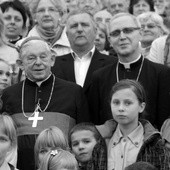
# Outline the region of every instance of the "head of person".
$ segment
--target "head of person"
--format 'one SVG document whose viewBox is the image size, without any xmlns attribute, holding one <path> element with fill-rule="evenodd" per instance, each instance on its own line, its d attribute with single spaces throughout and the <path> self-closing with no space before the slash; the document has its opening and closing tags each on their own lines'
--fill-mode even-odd
<svg viewBox="0 0 170 170">
<path fill-rule="evenodd" d="M 101 9 L 101 1 L 99 0 L 78 0 L 78 6 L 81 10 L 85 10 L 86 11 L 92 15 L 93 15 L 98 11 Z"/>
<path fill-rule="evenodd" d="M 110 44 L 107 37 L 107 29 L 106 25 L 105 25 L 102 23 L 97 23 L 97 31 L 96 38 L 94 43 L 96 47 L 99 51 L 103 51 L 106 50 L 107 52 L 108 48 L 109 50 Z"/>
<path fill-rule="evenodd" d="M 126 1 L 127 0 L 108 0 L 108 5 L 107 9 L 112 15 L 113 16 L 118 13 L 127 12 L 128 12 L 128 5 Z"/>
<path fill-rule="evenodd" d="M 67 8 L 67 12 L 70 12 L 78 8 L 78 0 L 65 0 Z"/>
<path fill-rule="evenodd" d="M 137 16 L 140 14 L 145 13 L 143 12 L 154 11 L 154 5 L 153 0 L 131 0 L 130 3 L 129 8 L 129 12 L 134 15 Z"/>
<path fill-rule="evenodd" d="M 109 24 L 108 31 L 109 36 L 108 34 L 109 41 L 111 45 L 117 54 L 119 58 L 119 60 L 123 60 L 123 62 L 128 62 L 133 61 L 139 57 L 140 50 L 139 43 L 141 39 L 140 24 L 136 17 L 130 14 L 126 13 L 119 13 L 112 17 L 112 18 Z"/>
<path fill-rule="evenodd" d="M 163 35 L 168 34 L 168 30 L 164 24 L 163 19 L 160 15 L 155 12 L 148 12 L 141 14 L 137 17 L 141 25 L 141 31 L 142 37 L 141 42 L 143 46 L 150 46 L 153 41 L 157 38 Z"/>
<path fill-rule="evenodd" d="M 132 164 L 125 168 L 125 170 L 156 170 L 158 169 L 151 164 L 147 162 L 136 162 Z"/>
<path fill-rule="evenodd" d="M 166 4 L 165 9 L 164 13 L 165 11 L 165 16 L 169 18 L 170 18 L 170 1 L 167 1 Z"/>
<path fill-rule="evenodd" d="M 72 49 L 76 52 L 81 51 L 88 51 L 92 49 L 94 45 L 94 41 L 96 36 L 96 25 L 94 21 L 93 16 L 85 11 L 80 9 L 81 10 L 76 10 L 71 12 L 68 17 L 66 25 L 66 33 Z"/>
<path fill-rule="evenodd" d="M 69 135 L 69 143 L 72 151 L 75 155 L 76 159 L 81 163 L 85 163 L 91 160 L 92 156 L 93 150 L 95 146 L 99 141 L 101 137 L 100 133 L 99 133 L 94 124 L 90 123 L 89 123 L 83 122 L 85 123 L 80 123 L 76 125 L 70 130 Z"/>
<path fill-rule="evenodd" d="M 38 136 L 36 140 L 34 149 L 35 153 L 35 159 L 37 167 L 38 167 L 42 159 L 47 152 L 58 147 L 63 148 L 61 149 L 67 150 L 69 148 L 67 139 L 63 132 L 58 128 L 56 126 L 52 126 L 42 131 Z"/>
<path fill-rule="evenodd" d="M 153 0 L 154 4 L 154 7 L 155 11 L 159 14 L 163 14 L 164 12 L 165 7 L 166 3 L 166 1 L 164 0 Z"/>
<path fill-rule="evenodd" d="M 41 166 L 40 166 L 39 170 L 78 170 L 78 164 L 76 159 L 75 156 L 68 151 L 64 150 L 60 148 L 56 148 L 55 150 L 51 150 L 47 152 L 42 160 Z"/>
<path fill-rule="evenodd" d="M 100 10 L 102 11 L 98 11 L 98 12 L 94 14 L 94 19 L 96 23 L 103 23 L 104 25 L 108 25 L 108 23 L 109 23 L 112 16 L 107 10 Z"/>
<path fill-rule="evenodd" d="M 38 26 L 38 28 L 50 31 L 52 29 L 57 29 L 59 25 L 60 20 L 62 20 L 62 18 L 66 12 L 67 6 L 66 8 L 66 4 L 64 0 L 35 0 L 33 1 L 32 2 L 32 10 L 33 16 L 35 19 Z"/>
<path fill-rule="evenodd" d="M 9 115 L 6 114 L 8 113 L 4 113 L 0 115 L 0 140 L 1 138 L 0 143 L 0 165 L 2 165 L 2 164 L 5 160 L 8 154 L 10 154 L 10 152 L 12 149 L 17 147 L 17 141 L 16 128 L 14 123 L 12 119 Z"/>
<path fill-rule="evenodd" d="M 17 0 L 13 0 L 9 1 L 6 1 L 1 4 L 0 5 L 1 10 L 3 14 L 4 24 L 4 33 L 6 38 L 9 39 L 17 39 L 21 34 L 22 36 L 23 31 L 25 30 L 27 17 L 25 10 L 25 7 L 21 1 Z"/>
<path fill-rule="evenodd" d="M 52 54 L 54 54 L 51 49 L 49 45 L 45 41 L 38 37 L 28 37 L 24 39 L 19 48 L 20 57 L 18 61 L 17 62 L 19 65 L 21 69 L 25 71 L 27 77 L 33 81 L 36 82 L 42 81 L 49 77 L 51 74 L 51 67 L 54 65 L 55 61 L 55 56 Z"/>
<path fill-rule="evenodd" d="M 139 114 L 140 114 L 144 111 L 146 103 L 145 92 L 143 86 L 138 82 L 134 80 L 125 79 L 118 82 L 112 87 L 110 94 L 110 104 L 113 118 L 120 126 L 121 127 L 126 127 L 134 130 L 138 125 Z"/>
<path fill-rule="evenodd" d="M 4 89 L 11 85 L 11 68 L 10 64 L 6 61 L 2 59 L 0 59 L 0 95 Z"/>
</svg>

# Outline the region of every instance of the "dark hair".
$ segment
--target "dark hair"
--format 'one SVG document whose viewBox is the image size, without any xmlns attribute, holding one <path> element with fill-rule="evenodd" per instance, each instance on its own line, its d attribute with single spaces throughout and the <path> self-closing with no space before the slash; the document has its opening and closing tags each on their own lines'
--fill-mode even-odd
<svg viewBox="0 0 170 170">
<path fill-rule="evenodd" d="M 133 164 L 128 166 L 128 167 L 125 168 L 125 170 L 157 170 L 157 168 L 151 164 L 147 162 L 137 162 L 133 163 Z"/>
<path fill-rule="evenodd" d="M 98 140 L 103 137 L 101 135 L 93 123 L 87 122 L 83 122 L 81 123 L 80 123 L 74 126 L 70 131 L 68 136 L 70 148 L 71 146 L 71 135 L 75 132 L 79 131 L 88 130 L 92 132 L 93 132 L 94 136 L 96 140 L 96 141 L 100 141 Z"/>
<path fill-rule="evenodd" d="M 23 20 L 23 28 L 27 27 L 26 26 L 27 17 L 26 10 L 26 9 L 24 5 L 21 1 L 17 0 L 12 0 L 14 1 L 10 0 L 12 1 L 6 1 L 0 4 L 0 7 L 2 11 L 2 13 L 4 13 L 10 8 L 12 8 L 17 11 L 21 13 Z"/>
<path fill-rule="evenodd" d="M 133 14 L 133 9 L 134 5 L 138 3 L 138 2 L 142 0 L 131 0 L 130 2 L 129 9 L 129 13 Z M 153 0 L 144 0 L 150 7 L 150 11 L 154 11 L 154 4 Z"/>
<path fill-rule="evenodd" d="M 111 99 L 114 93 L 115 93 L 120 90 L 124 89 L 128 89 L 128 88 L 132 89 L 132 90 L 136 95 L 139 102 L 139 103 L 146 102 L 146 98 L 145 91 L 142 85 L 137 81 L 128 79 L 123 79 L 125 80 L 122 80 L 116 83 L 112 88 L 110 94 L 110 102 L 111 100 Z"/>
</svg>

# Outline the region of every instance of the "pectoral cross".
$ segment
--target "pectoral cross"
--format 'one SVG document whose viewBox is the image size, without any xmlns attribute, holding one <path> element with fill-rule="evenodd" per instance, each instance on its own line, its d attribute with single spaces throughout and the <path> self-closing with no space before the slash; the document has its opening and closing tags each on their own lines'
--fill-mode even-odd
<svg viewBox="0 0 170 170">
<path fill-rule="evenodd" d="M 43 117 L 39 117 L 39 113 L 40 113 L 38 110 L 39 108 L 38 105 L 34 112 L 34 116 L 32 117 L 30 117 L 27 119 L 33 121 L 32 126 L 33 127 L 37 127 L 38 120 L 43 120 Z"/>
</svg>

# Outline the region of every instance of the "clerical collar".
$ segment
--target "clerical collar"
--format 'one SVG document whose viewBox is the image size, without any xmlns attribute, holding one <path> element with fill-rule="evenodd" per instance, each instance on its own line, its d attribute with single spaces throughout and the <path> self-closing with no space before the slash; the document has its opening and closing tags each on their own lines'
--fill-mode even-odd
<svg viewBox="0 0 170 170">
<path fill-rule="evenodd" d="M 50 73 L 50 75 L 45 79 L 41 81 L 36 82 L 27 77 L 27 79 L 36 84 L 40 87 L 42 83 L 49 79 L 51 77 L 52 73 Z"/>
<path fill-rule="evenodd" d="M 95 51 L 95 46 L 93 46 L 93 48 L 84 55 L 83 56 L 82 58 L 87 57 L 85 58 L 89 57 L 88 58 L 93 56 L 93 55 Z M 71 53 L 74 60 L 77 58 L 80 58 L 77 53 L 75 53 L 71 48 Z"/>
<path fill-rule="evenodd" d="M 141 57 L 142 59 L 141 55 L 135 60 L 127 63 L 121 62 L 119 59 L 119 63 L 124 66 L 125 69 L 130 69 L 133 64 L 138 62 L 139 60 L 140 62 Z"/>
</svg>

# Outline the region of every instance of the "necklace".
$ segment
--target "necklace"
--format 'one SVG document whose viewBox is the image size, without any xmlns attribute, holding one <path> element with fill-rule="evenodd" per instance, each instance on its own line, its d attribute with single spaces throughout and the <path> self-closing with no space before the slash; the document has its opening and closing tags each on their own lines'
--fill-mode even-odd
<svg viewBox="0 0 170 170">
<path fill-rule="evenodd" d="M 141 73 L 144 61 L 144 56 L 142 59 L 142 63 L 141 63 L 139 71 L 137 76 L 136 81 L 138 81 Z M 116 77 L 118 83 L 119 81 L 119 77 L 118 73 L 119 61 L 117 62 L 116 71 Z"/>
<path fill-rule="evenodd" d="M 26 115 L 24 111 L 24 93 L 25 83 L 25 79 L 22 86 L 22 112 L 24 116 L 24 117 L 29 118 L 35 115 L 38 111 L 39 109 L 41 113 L 42 112 L 45 112 L 49 105 L 51 100 L 54 88 L 55 81 L 55 77 L 53 74 L 53 81 L 51 90 L 50 97 L 49 98 L 46 106 L 43 110 L 41 109 L 39 101 L 38 102 L 38 103 L 33 113 L 29 116 Z"/>
</svg>

